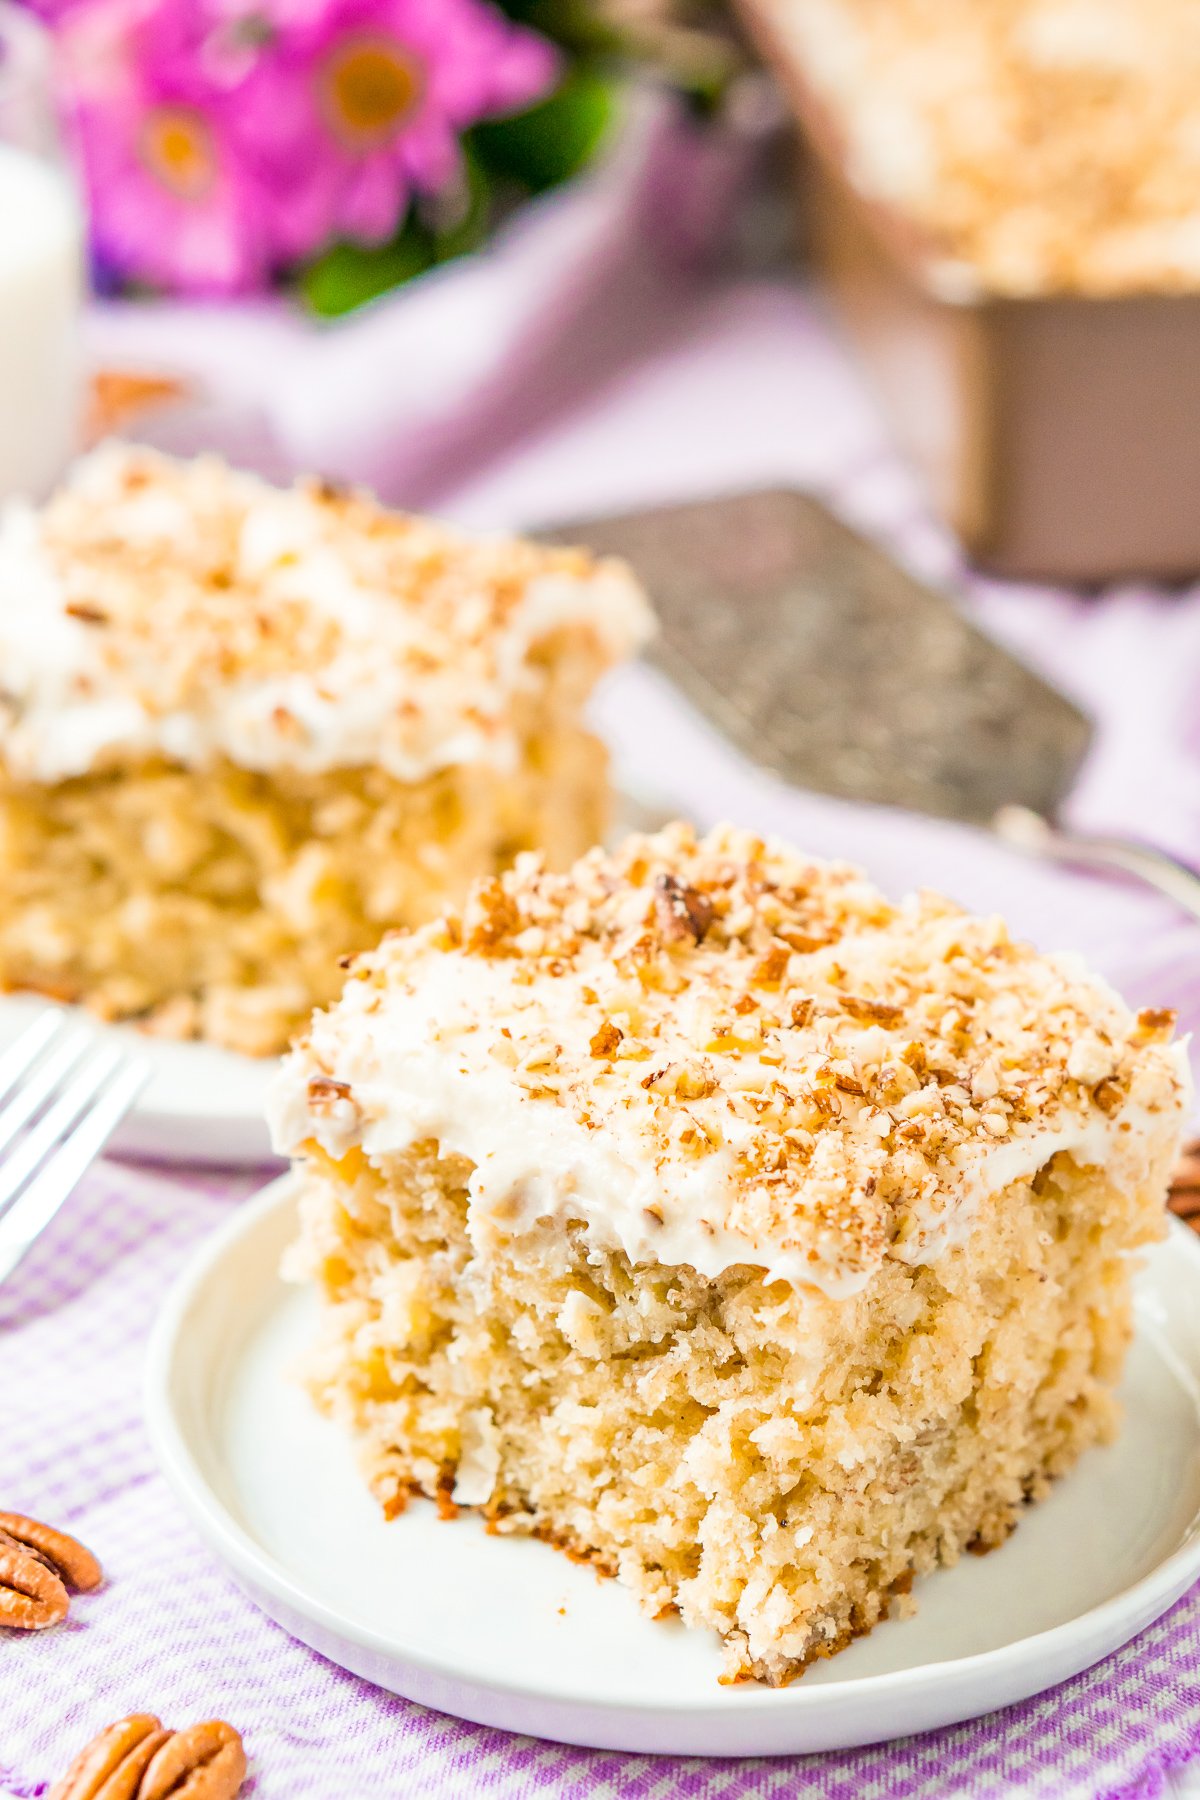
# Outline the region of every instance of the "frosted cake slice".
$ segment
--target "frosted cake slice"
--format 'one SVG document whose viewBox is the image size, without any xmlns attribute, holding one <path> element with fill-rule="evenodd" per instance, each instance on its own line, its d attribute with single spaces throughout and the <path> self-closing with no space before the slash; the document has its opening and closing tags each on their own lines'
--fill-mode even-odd
<svg viewBox="0 0 1200 1800">
<path fill-rule="evenodd" d="M 640 645 L 651 622 L 641 591 L 620 564 L 518 541 L 475 539 L 315 481 L 281 491 L 208 457 L 183 464 L 141 449 L 107 446 L 86 460 L 43 511 L 12 503 L 0 516 L 0 989 L 31 988 L 178 1036 L 202 1035 L 251 1054 L 279 1050 L 312 1009 L 339 991 L 338 955 L 374 945 L 387 927 L 427 921 L 523 849 L 537 847 L 561 867 L 603 834 L 608 800 L 604 749 L 580 722 L 583 704 L 600 673 Z"/>
<path fill-rule="evenodd" d="M 316 1018 L 279 1075 L 272 1117 L 277 1149 L 298 1159 L 302 1229 L 289 1270 L 324 1293 L 324 1334 L 310 1367 L 315 1396 L 357 1439 L 367 1480 L 389 1514 L 416 1492 L 483 1509 L 496 1532 L 536 1533 L 613 1571 L 653 1613 L 671 1607 L 725 1639 L 728 1675 L 782 1682 L 871 1627 L 924 1570 L 1003 1540 L 1030 1499 L 1116 1425 L 1114 1390 L 1130 1332 L 1130 1253 L 1162 1234 L 1166 1188 L 1190 1094 L 1187 1066 L 1166 1014 L 1135 1014 L 1072 958 L 1043 956 L 934 895 L 893 907 L 857 873 L 724 828 L 699 841 L 682 825 L 551 874 L 532 856 L 474 891 L 465 908 L 358 959 L 339 1003 Z"/>
</svg>

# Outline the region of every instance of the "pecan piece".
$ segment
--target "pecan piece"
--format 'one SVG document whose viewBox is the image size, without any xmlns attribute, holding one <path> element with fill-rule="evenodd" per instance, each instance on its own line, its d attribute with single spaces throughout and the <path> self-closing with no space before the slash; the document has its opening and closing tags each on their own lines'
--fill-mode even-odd
<svg viewBox="0 0 1200 1800">
<path fill-rule="evenodd" d="M 69 1603 L 67 1591 L 57 1572 L 33 1550 L 13 1538 L 0 1534 L 0 1625 L 20 1630 L 39 1630 L 58 1624 L 67 1614 Z"/>
<path fill-rule="evenodd" d="M 155 1715 L 135 1714 L 114 1722 L 95 1736 L 77 1756 L 65 1775 L 50 1791 L 45 1800 L 137 1800 L 143 1774 L 158 1751 L 172 1736 Z"/>
<path fill-rule="evenodd" d="M 842 1008 L 854 1018 L 863 1022 L 889 1026 L 899 1023 L 903 1017 L 903 1009 L 899 1006 L 858 995 L 844 994 L 840 996 Z"/>
<path fill-rule="evenodd" d="M 234 1800 L 245 1778 L 247 1763 L 240 1734 L 224 1720 L 210 1720 L 174 1733 L 153 1758 L 137 1792 L 137 1800 Z"/>
<path fill-rule="evenodd" d="M 104 1578 L 97 1560 L 87 1548 L 70 1535 L 24 1515 L 0 1511 L 0 1533 L 31 1550 L 54 1571 L 68 1588 L 88 1592 L 99 1586 Z"/>
<path fill-rule="evenodd" d="M 778 989 L 788 969 L 789 955 L 787 947 L 780 942 L 771 946 L 763 957 L 756 963 L 751 972 L 751 980 L 753 984 L 767 988 Z"/>
<path fill-rule="evenodd" d="M 707 895 L 681 881 L 671 873 L 665 872 L 656 876 L 654 884 L 654 909 L 659 928 L 666 942 L 690 941 L 695 944 L 702 942 L 713 922 L 714 905 Z"/>
<path fill-rule="evenodd" d="M 105 1727 L 79 1754 L 62 1780 L 51 1789 L 45 1800 L 234 1800 L 246 1775 L 246 1759 L 239 1732 L 222 1720 L 207 1721 L 176 1732 L 163 1727 L 156 1715 L 136 1713 Z"/>
<path fill-rule="evenodd" d="M 625 1034 L 612 1021 L 604 1020 L 591 1039 L 589 1047 L 591 1056 L 596 1058 L 607 1059 L 613 1058 Z"/>
<path fill-rule="evenodd" d="M 468 904 L 467 917 L 469 928 L 466 944 L 467 953 L 490 954 L 496 952 L 506 939 L 518 933 L 522 927 L 522 916 L 519 908 L 498 877 L 477 883 Z"/>
<path fill-rule="evenodd" d="M 1200 1140 L 1186 1145 L 1171 1184 L 1168 1204 L 1173 1212 L 1200 1232 Z"/>
</svg>

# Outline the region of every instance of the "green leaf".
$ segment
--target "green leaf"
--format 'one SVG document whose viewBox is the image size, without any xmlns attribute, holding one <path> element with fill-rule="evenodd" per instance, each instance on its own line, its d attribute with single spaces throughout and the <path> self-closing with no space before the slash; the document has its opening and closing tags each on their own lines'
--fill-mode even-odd
<svg viewBox="0 0 1200 1800">
<path fill-rule="evenodd" d="M 430 268 L 436 259 L 430 232 L 411 216 L 397 237 L 385 246 L 366 247 L 343 241 L 332 246 L 300 274 L 299 287 L 309 307 L 321 317 L 338 317 L 368 302 Z"/>
<path fill-rule="evenodd" d="M 612 52 L 620 48 L 621 34 L 611 21 L 606 18 L 594 0 L 500 0 L 501 8 L 519 23 L 539 31 L 572 52 L 583 55 Z"/>
<path fill-rule="evenodd" d="M 591 160 L 614 117 L 617 82 L 582 64 L 570 70 L 561 85 L 548 99 L 522 114 L 474 126 L 468 138 L 481 163 L 496 175 L 515 181 L 534 194 L 569 179 Z"/>
</svg>

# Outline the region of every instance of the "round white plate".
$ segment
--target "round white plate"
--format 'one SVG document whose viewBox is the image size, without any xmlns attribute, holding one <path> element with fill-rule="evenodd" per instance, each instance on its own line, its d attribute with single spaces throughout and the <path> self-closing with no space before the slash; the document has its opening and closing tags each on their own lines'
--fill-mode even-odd
<svg viewBox="0 0 1200 1800">
<path fill-rule="evenodd" d="M 1117 1446 L 1090 1452 L 995 1555 L 964 1560 L 918 1584 L 917 1617 L 889 1622 L 787 1689 L 718 1685 L 718 1646 L 707 1634 L 644 1618 L 630 1593 L 534 1541 L 489 1537 L 472 1514 L 446 1524 L 422 1501 L 388 1524 L 360 1481 L 347 1438 L 314 1410 L 292 1371 L 315 1326 L 315 1297 L 279 1282 L 279 1255 L 295 1229 L 295 1199 L 286 1176 L 237 1213 L 196 1259 L 160 1316 L 148 1354 L 147 1417 L 160 1465 L 195 1522 L 247 1592 L 278 1624 L 334 1661 L 388 1689 L 474 1721 L 570 1742 L 640 1752 L 734 1755 L 799 1752 L 871 1742 L 965 1719 L 1035 1693 L 1092 1664 L 1161 1614 L 1200 1574 L 1200 1242 L 1176 1225 L 1138 1282 L 1138 1332 L 1125 1385 L 1126 1423 Z"/>
<path fill-rule="evenodd" d="M 102 1025 L 82 1008 L 73 1010 L 102 1037 L 122 1040 L 150 1065 L 151 1075 L 136 1105 L 110 1141 L 114 1152 L 174 1162 L 216 1166 L 260 1166 L 272 1160 L 264 1113 L 265 1091 L 278 1062 L 274 1058 L 254 1059 L 199 1042 L 176 1042 L 153 1037 L 133 1026 Z M 29 995 L 0 995 L 0 1052 L 50 1003 Z"/>
</svg>

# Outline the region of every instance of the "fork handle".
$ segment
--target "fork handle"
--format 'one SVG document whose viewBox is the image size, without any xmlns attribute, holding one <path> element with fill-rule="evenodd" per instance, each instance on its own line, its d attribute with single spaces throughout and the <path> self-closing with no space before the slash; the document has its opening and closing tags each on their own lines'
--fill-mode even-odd
<svg viewBox="0 0 1200 1800">
<path fill-rule="evenodd" d="M 1171 899 L 1188 916 L 1200 922 L 1200 872 L 1164 850 L 1134 839 L 1077 833 L 1057 827 L 1039 813 L 1022 806 L 1011 805 L 1000 808 L 993 820 L 993 831 L 1012 846 L 1063 865 L 1105 873 L 1131 876 Z"/>
</svg>

